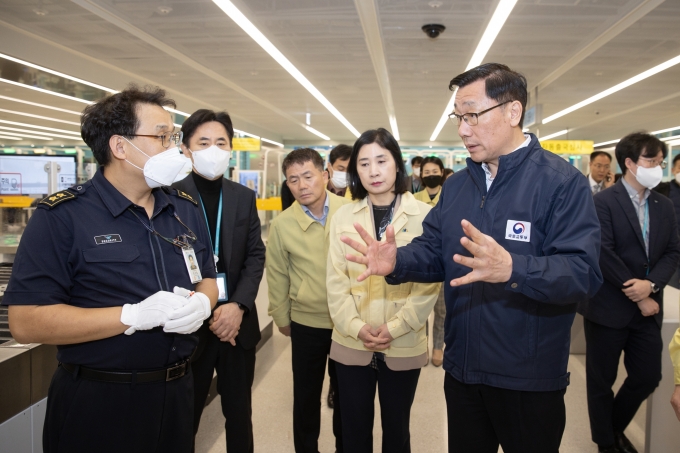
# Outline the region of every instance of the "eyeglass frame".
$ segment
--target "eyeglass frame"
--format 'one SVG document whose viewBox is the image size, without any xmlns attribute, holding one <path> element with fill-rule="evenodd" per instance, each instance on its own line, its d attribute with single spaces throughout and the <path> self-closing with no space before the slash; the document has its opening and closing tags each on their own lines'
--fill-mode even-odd
<svg viewBox="0 0 680 453">
<path fill-rule="evenodd" d="M 165 145 L 165 141 L 167 133 L 160 135 L 138 134 L 131 134 L 130 137 L 149 137 L 154 138 L 161 139 L 161 145 L 166 149 L 170 148 L 171 144 L 174 142 L 177 147 L 182 141 L 183 137 L 183 131 L 178 132 L 172 132 L 169 138 L 169 142 L 167 146 Z"/>
<path fill-rule="evenodd" d="M 657 166 L 661 166 L 662 169 L 666 169 L 668 164 L 665 160 L 662 160 L 661 162 L 656 165 L 652 167 L 644 167 L 647 168 L 654 168 Z M 653 159 L 654 158 L 649 158 L 641 156 L 638 159 L 638 161 L 642 159 L 643 160 L 652 164 L 654 164 L 655 163 Z M 637 162 L 636 165 L 638 165 Z"/>
<path fill-rule="evenodd" d="M 463 121 L 470 126 L 476 126 L 478 123 L 478 117 L 496 108 L 511 102 L 514 100 L 509 100 L 504 102 L 503 102 L 496 105 L 480 112 L 470 112 L 458 115 L 453 112 L 448 115 L 449 119 L 454 122 L 457 126 L 461 125 Z M 465 119 L 466 117 L 473 118 L 473 116 L 476 120 L 475 124 L 471 124 Z M 453 121 L 455 117 L 456 121 Z"/>
</svg>

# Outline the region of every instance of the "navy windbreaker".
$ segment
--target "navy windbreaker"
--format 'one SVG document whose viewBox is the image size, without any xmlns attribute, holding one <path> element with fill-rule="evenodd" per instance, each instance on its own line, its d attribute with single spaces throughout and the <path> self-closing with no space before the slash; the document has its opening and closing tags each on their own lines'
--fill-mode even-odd
<svg viewBox="0 0 680 453">
<path fill-rule="evenodd" d="M 399 248 L 395 270 L 386 279 L 388 283 L 445 281 L 446 311 L 444 369 L 462 383 L 478 384 L 523 391 L 551 391 L 565 388 L 569 382 L 567 368 L 571 327 L 578 302 L 595 294 L 604 280 L 599 267 L 600 227 L 587 180 L 580 172 L 560 157 L 541 148 L 537 138 L 531 134 L 530 145 L 500 158 L 498 172 L 488 192 L 484 172 L 480 164 L 467 159 L 467 168 L 451 176 L 443 186 L 439 202 L 425 218 L 423 234 L 408 245 Z M 483 233 L 492 237 L 511 254 L 513 262 L 512 276 L 508 282 L 495 284 L 480 282 L 453 288 L 447 282 L 465 275 L 472 270 L 453 261 L 453 254 L 470 255 L 460 244 L 462 219 L 468 220 Z"/>
</svg>

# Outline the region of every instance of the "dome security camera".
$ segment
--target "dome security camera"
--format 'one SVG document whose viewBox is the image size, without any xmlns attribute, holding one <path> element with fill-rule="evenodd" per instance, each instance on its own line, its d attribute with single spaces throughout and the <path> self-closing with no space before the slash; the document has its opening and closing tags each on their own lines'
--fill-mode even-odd
<svg viewBox="0 0 680 453">
<path fill-rule="evenodd" d="M 421 28 L 423 32 L 427 34 L 429 38 L 434 39 L 436 39 L 441 33 L 445 31 L 446 27 L 444 25 L 438 24 L 427 24 L 421 27 Z"/>
</svg>

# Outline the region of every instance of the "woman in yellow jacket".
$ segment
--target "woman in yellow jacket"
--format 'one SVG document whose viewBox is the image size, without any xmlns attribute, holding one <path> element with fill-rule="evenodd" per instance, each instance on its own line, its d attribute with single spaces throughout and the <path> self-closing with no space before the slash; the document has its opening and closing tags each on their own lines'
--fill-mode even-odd
<svg viewBox="0 0 680 453">
<path fill-rule="evenodd" d="M 425 157 L 421 164 L 421 180 L 425 189 L 413 195 L 416 199 L 434 207 L 439 200 L 441 189 L 444 179 L 444 166 L 441 160 L 436 157 Z M 444 324 L 446 313 L 446 308 L 444 298 L 444 288 L 443 284 L 434 307 L 433 342 L 432 364 L 438 367 L 443 364 L 444 328 Z"/>
<path fill-rule="evenodd" d="M 427 363 L 427 344 L 425 324 L 439 293 L 440 284 L 408 283 L 394 286 L 387 285 L 383 277 L 372 276 L 360 282 L 356 279 L 365 271 L 364 266 L 346 260 L 346 254 L 354 251 L 339 240 L 343 236 L 362 241 L 353 224 L 358 223 L 374 238 L 384 240 L 387 225 L 393 225 L 397 246 L 403 246 L 422 233 L 422 222 L 431 208 L 415 199 L 407 190 L 404 165 L 399 145 L 386 129 L 369 130 L 361 135 L 354 145 L 348 168 L 348 183 L 355 202 L 341 207 L 331 221 L 329 253 L 327 267 L 327 284 L 329 311 L 334 324 L 330 356 L 335 361 L 338 380 L 338 394 L 342 408 L 343 450 L 355 453 L 372 452 L 375 392 L 378 387 L 383 432 L 382 451 L 395 453 L 410 452 L 410 413 L 421 368 Z"/>
</svg>

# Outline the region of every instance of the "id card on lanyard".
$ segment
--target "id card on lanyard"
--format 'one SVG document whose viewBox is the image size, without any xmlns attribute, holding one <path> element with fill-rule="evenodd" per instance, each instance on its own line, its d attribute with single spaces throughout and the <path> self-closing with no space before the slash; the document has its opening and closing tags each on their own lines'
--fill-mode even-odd
<svg viewBox="0 0 680 453">
<path fill-rule="evenodd" d="M 219 249 L 222 212 L 222 191 L 220 194 L 218 209 L 218 215 L 216 225 L 215 239 L 210 237 L 211 243 L 213 245 L 215 269 L 217 272 L 217 263 L 219 260 Z M 224 302 L 228 301 L 227 280 L 225 273 L 216 273 L 216 281 L 218 288 L 218 302 Z M 199 198 L 204 215 L 209 235 L 210 235 L 210 228 L 205 208 L 199 193 Z"/>
</svg>

